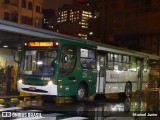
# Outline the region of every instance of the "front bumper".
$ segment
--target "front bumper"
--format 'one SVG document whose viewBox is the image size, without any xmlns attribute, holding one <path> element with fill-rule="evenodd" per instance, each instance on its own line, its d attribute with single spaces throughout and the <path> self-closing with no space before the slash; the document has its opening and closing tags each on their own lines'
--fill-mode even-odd
<svg viewBox="0 0 160 120">
<path fill-rule="evenodd" d="M 34 93 L 34 94 L 47 95 L 58 95 L 57 90 L 57 85 L 53 84 L 44 86 L 39 86 L 27 85 L 17 82 L 17 87 L 19 92 Z M 32 89 L 30 88 L 34 88 L 34 90 Z"/>
</svg>

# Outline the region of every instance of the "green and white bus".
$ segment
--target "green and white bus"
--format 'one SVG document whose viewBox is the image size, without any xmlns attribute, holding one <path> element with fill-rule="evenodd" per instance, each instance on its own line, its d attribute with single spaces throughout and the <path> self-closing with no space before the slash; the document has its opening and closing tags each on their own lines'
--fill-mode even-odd
<svg viewBox="0 0 160 120">
<path fill-rule="evenodd" d="M 141 90 L 147 88 L 147 82 L 149 74 L 148 59 L 160 60 L 158 56 L 151 55 L 143 53 L 120 48 L 108 45 L 93 42 L 89 41 L 85 42 L 75 41 L 77 40 L 53 39 L 49 40 L 34 40 L 26 42 L 22 51 L 20 63 L 19 75 L 19 79 L 17 82 L 18 91 L 23 92 L 32 93 L 36 94 L 63 97 L 75 96 L 78 101 L 84 101 L 86 97 L 93 96 L 97 94 L 118 93 L 125 93 L 126 96 L 131 96 L 132 91 Z"/>
</svg>

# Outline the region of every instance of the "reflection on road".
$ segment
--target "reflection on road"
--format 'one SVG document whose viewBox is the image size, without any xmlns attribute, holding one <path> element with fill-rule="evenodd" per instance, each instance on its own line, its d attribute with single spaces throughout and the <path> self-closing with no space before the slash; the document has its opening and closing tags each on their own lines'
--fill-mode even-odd
<svg viewBox="0 0 160 120">
<path fill-rule="evenodd" d="M 63 119 L 65 115 L 70 116 L 74 116 L 83 117 L 96 120 L 105 120 L 103 119 L 110 120 L 124 119 L 124 116 L 126 120 L 131 119 L 139 119 L 137 118 L 146 119 L 150 119 L 153 117 L 159 117 L 159 92 L 153 91 L 148 91 L 150 92 L 145 92 L 138 94 L 131 98 L 120 99 L 116 98 L 111 98 L 96 100 L 94 102 L 76 103 L 76 102 L 64 104 L 48 103 L 44 103 L 40 100 L 24 101 L 19 101 L 16 103 L 1 104 L 0 109 L 4 109 L 7 107 L 20 107 L 24 109 L 36 110 L 42 112 L 42 115 L 46 116 L 53 113 L 60 114 L 56 119 L 60 119 L 63 114 Z M 152 117 L 148 117 L 149 114 Z"/>
</svg>

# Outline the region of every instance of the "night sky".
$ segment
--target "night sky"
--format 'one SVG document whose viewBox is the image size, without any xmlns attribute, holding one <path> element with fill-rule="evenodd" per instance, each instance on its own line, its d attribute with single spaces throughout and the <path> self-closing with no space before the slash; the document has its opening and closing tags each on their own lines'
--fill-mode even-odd
<svg viewBox="0 0 160 120">
<path fill-rule="evenodd" d="M 71 4 L 73 0 L 44 0 L 44 4 L 43 8 L 54 9 L 56 10 L 60 7 L 64 5 L 62 4 Z"/>
</svg>

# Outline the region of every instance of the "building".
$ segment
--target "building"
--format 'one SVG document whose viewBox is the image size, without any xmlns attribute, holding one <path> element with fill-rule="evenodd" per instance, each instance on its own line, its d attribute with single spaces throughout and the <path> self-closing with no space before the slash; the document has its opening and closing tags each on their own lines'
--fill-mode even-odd
<svg viewBox="0 0 160 120">
<path fill-rule="evenodd" d="M 159 43 L 160 35 L 160 22 L 159 24 L 160 18 L 160 1 L 158 0 L 106 0 L 91 0 L 93 1 L 89 1 L 89 2 L 93 9 L 97 11 L 99 15 L 98 14 L 97 22 L 91 22 L 95 23 L 91 26 L 97 29 L 94 29 L 96 34 L 98 34 L 97 37 L 104 43 L 110 44 L 123 47 L 129 48 L 135 50 L 159 55 L 160 53 L 160 41 Z"/>
<path fill-rule="evenodd" d="M 42 19 L 43 17 L 42 12 L 42 8 L 43 0 L 1 0 L 0 3 L 0 19 L 14 22 L 22 24 L 30 25 L 34 27 L 38 27 L 41 28 L 42 26 Z"/>
<path fill-rule="evenodd" d="M 43 19 L 42 28 L 45 29 L 53 31 L 57 31 L 57 20 L 56 16 L 55 11 L 54 9 L 44 9 L 42 10 L 43 14 Z"/>
<path fill-rule="evenodd" d="M 89 20 L 94 17 L 92 13 L 92 8 L 89 6 L 85 4 L 81 4 L 78 2 L 76 3 L 73 4 L 75 5 L 64 5 L 63 7 L 59 8 L 58 13 L 57 24 L 58 22 L 58 29 L 60 33 L 68 34 L 69 35 L 76 36 L 86 39 L 88 39 L 88 35 L 90 34 L 89 29 Z"/>
</svg>

